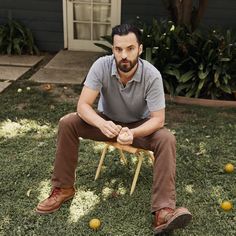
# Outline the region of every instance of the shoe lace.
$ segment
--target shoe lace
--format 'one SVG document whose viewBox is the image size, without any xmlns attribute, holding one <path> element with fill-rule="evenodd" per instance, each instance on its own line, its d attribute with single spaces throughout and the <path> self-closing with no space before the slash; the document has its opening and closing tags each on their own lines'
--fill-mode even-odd
<svg viewBox="0 0 236 236">
<path fill-rule="evenodd" d="M 157 226 L 161 225 L 167 222 L 169 219 L 173 214 L 173 209 L 169 208 L 164 208 L 162 209 L 157 213 L 156 218 L 156 222 Z"/>
<path fill-rule="evenodd" d="M 61 189 L 57 187 L 55 187 L 52 191 L 49 197 L 49 198 L 53 198 L 51 197 L 56 198 L 57 196 L 61 191 Z"/>
</svg>

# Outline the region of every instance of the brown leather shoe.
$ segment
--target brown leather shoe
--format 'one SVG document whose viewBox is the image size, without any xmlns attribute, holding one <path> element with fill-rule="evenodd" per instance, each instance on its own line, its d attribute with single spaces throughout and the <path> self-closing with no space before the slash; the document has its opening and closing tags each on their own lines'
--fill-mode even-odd
<svg viewBox="0 0 236 236">
<path fill-rule="evenodd" d="M 168 232 L 173 230 L 175 229 L 182 228 L 186 227 L 189 223 L 191 221 L 192 217 L 191 213 L 186 208 L 182 207 L 181 207 L 174 210 L 169 208 L 164 208 L 159 211 L 155 213 L 154 232 L 155 235 L 157 235 L 164 232 Z"/>
<path fill-rule="evenodd" d="M 49 197 L 38 204 L 36 208 L 36 212 L 40 214 L 47 214 L 52 213 L 56 211 L 60 208 L 63 203 L 69 200 L 74 197 L 75 193 L 75 189 L 74 187 L 63 189 L 65 188 L 57 188 L 57 187 L 53 189 Z"/>
</svg>

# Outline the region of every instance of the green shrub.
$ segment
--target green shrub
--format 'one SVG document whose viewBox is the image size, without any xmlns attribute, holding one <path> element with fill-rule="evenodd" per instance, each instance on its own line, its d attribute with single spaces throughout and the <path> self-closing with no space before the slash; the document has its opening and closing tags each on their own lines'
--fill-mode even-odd
<svg viewBox="0 0 236 236">
<path fill-rule="evenodd" d="M 198 31 L 190 32 L 185 26 L 176 26 L 170 21 L 157 22 L 154 18 L 152 26 L 143 25 L 143 40 L 145 51 L 145 58 L 155 65 L 162 73 L 165 89 L 169 93 L 173 95 L 181 95 L 191 97 L 200 97 L 216 99 L 217 98 L 223 98 L 231 95 L 232 93 L 231 89 L 235 81 L 235 76 L 233 80 L 233 66 L 235 61 L 236 44 L 231 32 L 229 29 L 224 33 L 214 30 L 209 30 L 208 32 Z"/>
<path fill-rule="evenodd" d="M 0 25 L 0 54 L 10 54 L 8 55 L 15 54 L 37 54 L 40 52 L 35 44 L 33 36 L 31 31 L 20 23 L 14 20 L 10 19 L 9 19 L 7 23 L 3 25 Z"/>
</svg>

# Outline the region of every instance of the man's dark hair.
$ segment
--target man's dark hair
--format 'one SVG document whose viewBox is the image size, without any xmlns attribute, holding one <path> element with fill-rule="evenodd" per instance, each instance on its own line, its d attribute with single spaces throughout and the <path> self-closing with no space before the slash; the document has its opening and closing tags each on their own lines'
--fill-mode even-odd
<svg viewBox="0 0 236 236">
<path fill-rule="evenodd" d="M 117 35 L 121 36 L 126 35 L 130 33 L 134 33 L 136 35 L 137 41 L 139 45 L 142 44 L 142 34 L 140 30 L 140 29 L 133 25 L 129 24 L 120 24 L 122 25 L 118 25 L 112 28 L 112 44 L 114 40 L 114 36 Z"/>
</svg>

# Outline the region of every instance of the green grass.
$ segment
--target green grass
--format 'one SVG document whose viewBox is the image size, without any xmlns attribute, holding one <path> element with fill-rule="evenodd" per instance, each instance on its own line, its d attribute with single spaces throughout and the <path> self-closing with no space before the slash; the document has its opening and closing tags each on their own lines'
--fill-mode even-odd
<svg viewBox="0 0 236 236">
<path fill-rule="evenodd" d="M 77 98 L 81 88 L 77 86 L 70 86 L 66 89 L 61 86 L 56 86 L 50 91 L 43 91 L 39 85 L 25 79 L 16 82 L 0 95 L 0 197 L 0 235 L 40 235 L 121 236 L 146 236 L 153 235 L 151 226 L 152 218 L 150 214 L 150 200 L 152 177 L 151 165 L 147 161 L 143 165 L 134 194 L 129 197 L 129 193 L 135 166 L 135 160 L 131 155 L 128 167 L 124 167 L 119 161 L 116 152 L 109 152 L 100 177 L 95 183 L 94 177 L 101 150 L 101 146 L 97 143 L 87 140 L 82 140 L 80 150 L 80 156 L 76 182 L 78 192 L 73 200 L 64 204 L 58 212 L 47 216 L 37 215 L 34 211 L 35 206 L 49 193 L 51 172 L 52 172 L 56 141 L 57 123 L 60 117 L 69 112 L 75 111 Z M 167 104 L 166 122 L 171 131 L 175 133 L 177 140 L 177 177 L 176 181 L 177 195 L 177 206 L 187 206 L 193 215 L 193 222 L 184 230 L 179 230 L 171 235 L 197 236 L 236 235 L 236 223 L 235 209 L 229 212 L 225 212 L 220 209 L 220 203 L 224 200 L 231 200 L 236 207 L 236 197 L 235 172 L 231 174 L 224 173 L 223 167 L 228 161 L 236 165 L 236 109 L 219 109 Z M 91 218 L 99 218 L 102 222 L 101 230 L 94 232 L 88 227 L 88 223 Z M 19 87 L 23 89 L 22 93 L 16 93 Z M 26 86 L 32 87 L 28 92 Z"/>
</svg>

